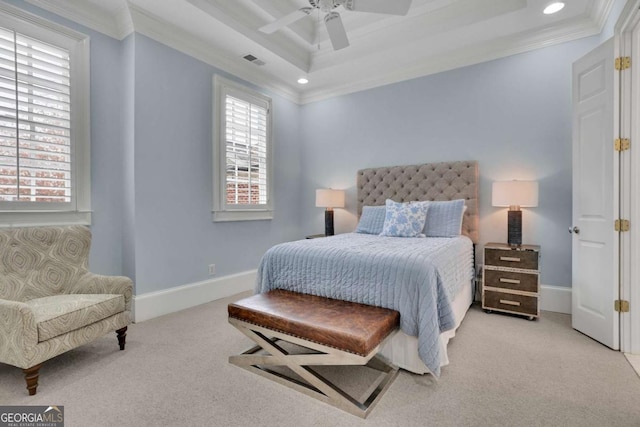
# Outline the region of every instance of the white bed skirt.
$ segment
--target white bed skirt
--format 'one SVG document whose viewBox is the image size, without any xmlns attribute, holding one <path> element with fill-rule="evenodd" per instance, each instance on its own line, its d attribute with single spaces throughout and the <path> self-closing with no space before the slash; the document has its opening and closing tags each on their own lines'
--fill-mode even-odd
<svg viewBox="0 0 640 427">
<path fill-rule="evenodd" d="M 385 342 L 378 353 L 398 367 L 417 374 L 422 374 L 431 373 L 419 357 L 418 352 L 418 341 L 417 337 L 407 335 L 399 330 L 395 335 Z M 445 332 L 440 335 L 440 356 L 441 354 L 440 367 L 445 366 L 449 364 L 447 350 L 447 346 L 450 339 L 454 337 L 457 329 L 460 325 L 473 301 L 473 280 L 469 286 L 463 286 L 460 292 L 455 296 L 452 306 L 456 322 L 455 328 Z"/>
</svg>

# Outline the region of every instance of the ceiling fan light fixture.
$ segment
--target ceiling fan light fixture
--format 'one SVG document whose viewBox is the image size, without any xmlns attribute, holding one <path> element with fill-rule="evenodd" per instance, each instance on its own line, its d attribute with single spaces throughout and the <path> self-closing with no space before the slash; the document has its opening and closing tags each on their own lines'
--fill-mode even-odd
<svg viewBox="0 0 640 427">
<path fill-rule="evenodd" d="M 564 2 L 555 2 L 548 4 L 543 11 L 543 13 L 548 15 L 551 14 L 558 12 L 564 8 L 565 4 Z"/>
<path fill-rule="evenodd" d="M 307 0 L 310 6 L 301 8 L 277 19 L 259 28 L 260 31 L 266 34 L 271 34 L 311 14 L 314 10 L 318 10 L 318 20 L 320 20 L 320 12 L 325 13 L 324 21 L 333 49 L 338 50 L 348 47 L 349 41 L 340 14 L 334 10 L 342 6 L 347 11 L 376 13 L 394 15 L 406 15 L 411 6 L 412 0 Z"/>
<path fill-rule="evenodd" d="M 339 5 L 332 0 L 320 0 L 317 2 L 318 6 L 317 7 L 323 12 L 327 13 Z"/>
<path fill-rule="evenodd" d="M 303 77 L 302 77 L 297 80 L 298 85 L 299 84 L 304 85 L 309 83 L 309 80 L 307 78 Z"/>
<path fill-rule="evenodd" d="M 345 48 L 349 46 L 349 42 L 344 25 L 343 25 L 340 14 L 336 12 L 329 12 L 324 18 L 326 28 L 332 45 L 334 50 L 339 50 Z"/>
</svg>

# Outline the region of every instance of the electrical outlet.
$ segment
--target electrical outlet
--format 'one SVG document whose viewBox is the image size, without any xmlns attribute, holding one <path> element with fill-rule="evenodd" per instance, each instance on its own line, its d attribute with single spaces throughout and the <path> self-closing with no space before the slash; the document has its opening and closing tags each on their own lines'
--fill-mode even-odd
<svg viewBox="0 0 640 427">
<path fill-rule="evenodd" d="M 209 272 L 209 275 L 213 275 L 212 276 L 216 274 L 216 268 L 215 264 L 210 264 L 208 268 Z"/>
</svg>

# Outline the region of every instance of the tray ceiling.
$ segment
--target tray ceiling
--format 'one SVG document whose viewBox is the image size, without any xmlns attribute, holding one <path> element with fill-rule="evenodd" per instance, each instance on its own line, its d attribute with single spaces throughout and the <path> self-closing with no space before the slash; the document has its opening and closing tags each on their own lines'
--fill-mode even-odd
<svg viewBox="0 0 640 427">
<path fill-rule="evenodd" d="M 321 14 L 315 12 L 272 34 L 264 34 L 257 29 L 310 3 L 306 0 L 26 0 L 33 4 L 116 38 L 123 39 L 134 31 L 150 37 L 247 80 L 272 90 L 298 103 L 304 103 L 443 71 L 600 33 L 614 0 L 565 0 L 566 7 L 554 16 L 541 13 L 550 0 L 414 0 L 407 16 L 384 15 L 346 10 L 341 6 L 336 9 L 341 15 L 350 43 L 349 47 L 334 52 L 328 37 Z M 310 82 L 306 85 L 299 85 L 296 80 L 305 76 Z M 250 62 L 244 58 L 247 54 L 258 58 L 260 62 Z"/>
</svg>

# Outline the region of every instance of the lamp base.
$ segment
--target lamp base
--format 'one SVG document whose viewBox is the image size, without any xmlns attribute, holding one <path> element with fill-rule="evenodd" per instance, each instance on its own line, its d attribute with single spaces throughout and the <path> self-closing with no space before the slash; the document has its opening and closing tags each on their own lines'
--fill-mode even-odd
<svg viewBox="0 0 640 427">
<path fill-rule="evenodd" d="M 508 210 L 508 244 L 512 246 L 518 246 L 522 245 L 522 210 Z"/>
<path fill-rule="evenodd" d="M 333 236 L 334 234 L 334 213 L 332 209 L 326 209 L 325 212 L 325 236 Z"/>
</svg>

